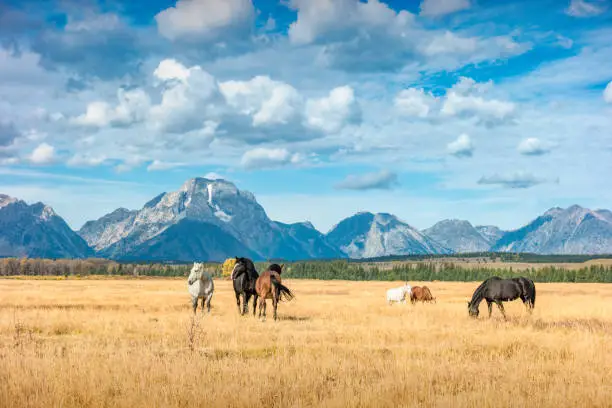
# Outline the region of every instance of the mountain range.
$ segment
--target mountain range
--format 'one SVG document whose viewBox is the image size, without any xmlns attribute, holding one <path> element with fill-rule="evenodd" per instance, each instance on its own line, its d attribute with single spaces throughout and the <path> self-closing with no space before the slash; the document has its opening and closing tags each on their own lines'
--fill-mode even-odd
<svg viewBox="0 0 612 408">
<path fill-rule="evenodd" d="M 391 214 L 360 212 L 339 222 L 325 235 L 308 222 L 287 224 L 271 220 L 251 192 L 240 190 L 229 181 L 195 178 L 187 181 L 176 191 L 159 194 L 138 210 L 118 209 L 96 220 L 89 221 L 78 231 L 73 231 L 52 208 L 41 203 L 29 205 L 21 200 L 0 194 L 0 256 L 63 258 L 83 258 L 93 256 L 129 261 L 190 261 L 198 260 L 219 261 L 232 256 L 247 256 L 256 260 L 277 259 L 293 260 L 308 259 L 369 258 L 394 255 L 427 254 L 447 254 L 491 251 L 500 252 L 526 252 L 540 254 L 612 254 L 612 212 L 605 210 L 591 210 L 575 205 L 565 209 L 554 207 L 519 229 L 504 232 L 495 226 L 474 226 L 466 220 L 443 220 L 424 230 L 419 230 Z"/>
</svg>

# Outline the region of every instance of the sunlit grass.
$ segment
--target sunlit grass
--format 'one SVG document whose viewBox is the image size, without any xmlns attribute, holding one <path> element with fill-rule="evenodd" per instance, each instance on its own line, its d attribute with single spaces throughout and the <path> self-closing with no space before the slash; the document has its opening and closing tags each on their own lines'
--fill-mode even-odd
<svg viewBox="0 0 612 408">
<path fill-rule="evenodd" d="M 529 317 L 519 300 L 506 305 L 509 322 L 504 322 L 495 307 L 492 320 L 487 319 L 486 304 L 481 305 L 481 318 L 475 321 L 468 317 L 466 302 L 478 283 L 427 282 L 439 303 L 387 306 L 384 291 L 400 282 L 285 281 L 297 296 L 292 302 L 279 304 L 279 322 L 239 316 L 230 282 L 216 279 L 211 315 L 192 315 L 185 279 L 117 280 L 0 280 L 0 406 L 90 407 L 261 406 L 474 406 L 512 406 L 597 407 L 610 406 L 612 394 L 612 286 L 592 284 L 539 284 L 535 312 Z"/>
</svg>

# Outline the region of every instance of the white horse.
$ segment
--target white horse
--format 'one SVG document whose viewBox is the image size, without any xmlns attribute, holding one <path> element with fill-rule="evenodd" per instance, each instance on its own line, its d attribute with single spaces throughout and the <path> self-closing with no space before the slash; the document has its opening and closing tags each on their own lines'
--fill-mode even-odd
<svg viewBox="0 0 612 408">
<path fill-rule="evenodd" d="M 194 314 L 196 313 L 197 306 L 199 298 L 202 298 L 202 310 L 206 304 L 208 313 L 210 313 L 212 296 L 214 291 L 214 285 L 211 275 L 204 270 L 204 264 L 195 262 L 188 278 L 188 290 L 191 296 Z"/>
<path fill-rule="evenodd" d="M 390 305 L 394 302 L 399 302 L 406 303 L 406 298 L 410 296 L 411 290 L 411 286 L 406 282 L 404 286 L 387 290 L 387 301 Z"/>
</svg>

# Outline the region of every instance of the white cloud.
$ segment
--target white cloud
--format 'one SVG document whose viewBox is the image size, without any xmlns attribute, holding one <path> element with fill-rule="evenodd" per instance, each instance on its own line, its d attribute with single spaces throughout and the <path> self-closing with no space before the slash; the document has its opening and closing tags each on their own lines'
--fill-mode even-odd
<svg viewBox="0 0 612 408">
<path fill-rule="evenodd" d="M 249 81 L 228 81 L 220 84 L 220 90 L 229 105 L 244 115 L 252 116 L 252 126 L 259 126 L 273 124 L 287 124 L 300 118 L 303 107 L 303 98 L 295 88 L 282 82 L 275 81 L 266 76 L 258 76 Z"/>
<path fill-rule="evenodd" d="M 183 133 L 201 128 L 206 120 L 213 120 L 220 115 L 220 95 L 217 81 L 213 76 L 198 66 L 187 68 L 174 60 L 163 60 L 157 67 L 154 75 L 159 79 L 163 80 L 163 86 L 161 102 L 151 107 L 150 112 L 151 125 L 156 129 L 162 132 L 175 133 Z"/>
<path fill-rule="evenodd" d="M 352 88 L 348 86 L 344 86 L 333 89 L 330 93 L 328 97 L 308 100 L 306 106 L 306 120 L 307 126 L 315 129 L 319 129 L 327 133 L 334 133 L 339 132 L 345 125 L 353 123 L 359 123 L 361 120 L 361 111 L 356 99 Z"/>
<path fill-rule="evenodd" d="M 93 14 L 84 19 L 79 20 L 69 17 L 66 26 L 63 28 L 68 32 L 85 32 L 90 31 L 92 32 L 109 31 L 115 30 L 121 27 L 121 21 L 117 15 L 112 13 L 106 13 L 104 14 Z"/>
<path fill-rule="evenodd" d="M 163 10 L 155 16 L 159 33 L 163 36 L 172 40 L 183 38 L 197 38 L 207 40 L 219 39 L 223 36 L 238 32 L 247 32 L 251 29 L 255 15 L 255 9 L 251 0 L 179 0 L 174 7 Z"/>
<path fill-rule="evenodd" d="M 105 156 L 99 155 L 101 156 L 95 155 L 77 153 L 67 161 L 67 166 L 80 167 L 93 167 L 98 166 L 104 164 L 107 159 Z"/>
<path fill-rule="evenodd" d="M 569 15 L 575 17 L 583 18 L 596 16 L 601 14 L 605 12 L 606 8 L 602 1 L 600 0 L 589 1 L 585 0 L 571 0 L 569 5 L 565 12 Z"/>
<path fill-rule="evenodd" d="M 188 68 L 174 59 L 165 59 L 160 62 L 156 68 L 153 73 L 154 76 L 162 81 L 179 80 L 183 82 L 187 81 L 191 73 L 191 69 Z"/>
<path fill-rule="evenodd" d="M 549 152 L 550 148 L 538 138 L 527 138 L 518 145 L 517 149 L 521 154 L 531 156 L 536 156 L 543 155 Z"/>
<path fill-rule="evenodd" d="M 299 154 L 291 154 L 286 148 L 255 148 L 244 153 L 241 160 L 241 164 L 244 168 L 252 170 L 255 169 L 273 168 L 293 163 L 297 163 L 301 161 L 301 158 Z"/>
<path fill-rule="evenodd" d="M 545 183 L 547 180 L 536 176 L 529 172 L 519 171 L 509 174 L 495 174 L 491 176 L 484 176 L 479 179 L 478 184 L 485 185 L 498 185 L 505 188 L 520 189 L 529 188 L 539 184 Z"/>
<path fill-rule="evenodd" d="M 335 188 L 339 189 L 354 190 L 388 190 L 393 188 L 398 185 L 397 174 L 387 170 L 383 170 L 378 172 L 368 173 L 360 175 L 349 175 L 342 181 L 336 184 Z"/>
<path fill-rule="evenodd" d="M 442 116 L 476 117 L 483 123 L 489 125 L 493 125 L 508 121 L 513 117 L 516 108 L 514 103 L 495 99 L 486 99 L 482 96 L 486 91 L 492 87 L 491 83 L 480 84 L 469 78 L 462 77 L 459 82 L 448 91 L 443 105 L 441 111 Z"/>
<path fill-rule="evenodd" d="M 420 14 L 424 16 L 440 16 L 457 12 L 463 10 L 471 8 L 471 0 L 422 0 L 420 8 Z"/>
<path fill-rule="evenodd" d="M 466 38 L 458 36 L 448 30 L 444 34 L 433 37 L 422 50 L 423 53 L 428 56 L 433 56 L 441 54 L 463 54 L 474 53 L 478 46 L 478 42 L 477 38 L 473 37 Z"/>
<path fill-rule="evenodd" d="M 42 143 L 36 147 L 31 154 L 29 158 L 30 162 L 34 164 L 40 165 L 51 164 L 55 159 L 55 148 L 47 143 Z"/>
<path fill-rule="evenodd" d="M 228 178 L 220 174 L 214 172 L 210 172 L 206 174 L 205 173 L 204 178 L 211 180 L 222 180 L 220 179 L 228 180 Z"/>
<path fill-rule="evenodd" d="M 612 81 L 610 82 L 609 82 L 604 91 L 603 94 L 604 101 L 608 103 L 612 103 Z"/>
<path fill-rule="evenodd" d="M 435 102 L 435 97 L 430 93 L 426 93 L 423 89 L 409 88 L 399 92 L 394 101 L 395 108 L 402 114 L 408 116 L 424 118 L 430 114 L 431 107 Z"/>
<path fill-rule="evenodd" d="M 144 121 L 147 117 L 150 107 L 150 100 L 148 95 L 143 90 L 138 89 L 127 91 L 120 88 L 117 92 L 118 105 L 113 107 L 106 102 L 100 101 L 95 101 L 88 104 L 86 112 L 79 116 L 72 119 L 71 122 L 77 125 L 96 127 L 115 126 L 119 127 L 126 126 Z"/>
<path fill-rule="evenodd" d="M 167 170 L 183 166 L 186 164 L 182 163 L 166 162 L 158 160 L 154 160 L 154 161 L 150 163 L 147 167 L 147 171 L 160 171 Z"/>
<path fill-rule="evenodd" d="M 324 37 L 328 40 L 334 40 L 354 36 L 359 30 L 374 31 L 383 31 L 398 30 L 413 23 L 413 16 L 404 10 L 397 13 L 383 3 L 377 0 L 369 0 L 365 2 L 354 0 L 290 0 L 289 5 L 298 12 L 297 20 L 290 25 L 288 34 L 292 43 L 299 44 L 308 44 L 316 42 Z"/>
<path fill-rule="evenodd" d="M 449 153 L 457 157 L 469 157 L 473 156 L 474 146 L 468 134 L 461 134 L 456 140 L 448 144 L 447 147 Z"/>
</svg>

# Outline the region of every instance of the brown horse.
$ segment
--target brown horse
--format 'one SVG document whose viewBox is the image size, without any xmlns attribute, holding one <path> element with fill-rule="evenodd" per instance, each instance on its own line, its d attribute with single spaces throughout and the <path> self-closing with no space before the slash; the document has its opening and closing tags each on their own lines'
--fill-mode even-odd
<svg viewBox="0 0 612 408">
<path fill-rule="evenodd" d="M 263 318 L 265 321 L 266 315 L 266 299 L 272 299 L 272 302 L 274 314 L 274 320 L 277 320 L 277 308 L 278 302 L 284 298 L 290 300 L 294 297 L 293 293 L 281 283 L 281 275 L 284 265 L 272 264 L 257 279 L 255 287 L 259 300 L 259 316 L 261 319 L 263 311 Z"/>
<path fill-rule="evenodd" d="M 411 292 L 410 299 L 412 304 L 414 304 L 418 301 L 424 302 L 432 302 L 436 303 L 436 298 L 432 296 L 431 292 L 427 286 L 420 287 L 418 286 L 413 286 Z"/>
</svg>

